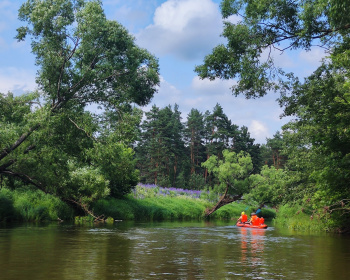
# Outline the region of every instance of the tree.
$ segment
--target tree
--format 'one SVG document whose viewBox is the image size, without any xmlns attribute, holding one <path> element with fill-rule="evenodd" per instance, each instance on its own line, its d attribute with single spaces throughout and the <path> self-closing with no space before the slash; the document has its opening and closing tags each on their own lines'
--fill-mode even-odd
<svg viewBox="0 0 350 280">
<path fill-rule="evenodd" d="M 282 134 L 278 131 L 273 136 L 273 138 L 267 138 L 267 144 L 266 142 L 267 147 L 269 147 L 271 151 L 271 156 L 273 163 L 273 165 L 276 169 L 283 168 L 286 158 L 283 154 L 282 156 L 283 144 L 283 138 Z"/>
<path fill-rule="evenodd" d="M 189 146 L 190 150 L 191 174 L 201 174 L 201 163 L 205 157 L 204 150 L 204 145 L 203 140 L 205 131 L 204 127 L 204 123 L 203 114 L 196 109 L 192 108 L 190 112 L 187 117 L 187 120 L 185 128 L 185 133 L 186 141 Z"/>
<path fill-rule="evenodd" d="M 303 178 L 302 185 L 307 192 L 303 198 L 313 204 L 313 208 L 326 208 L 332 211 L 330 205 L 335 205 L 340 212 L 348 213 L 350 192 L 348 187 L 350 144 L 350 135 L 348 127 L 350 120 L 349 77 L 349 62 L 344 53 L 335 52 L 331 57 L 331 61 L 322 65 L 308 78 L 304 84 L 296 84 L 294 90 L 296 94 L 292 97 L 284 97 L 285 114 L 294 116 L 295 120 L 285 125 L 284 130 L 287 145 L 286 150 L 288 154 L 288 167 Z M 338 208 L 338 203 L 343 206 Z"/>
<path fill-rule="evenodd" d="M 269 54 L 274 50 L 282 52 L 287 50 L 300 49 L 308 50 L 316 44 L 334 51 L 341 48 L 342 43 L 347 41 L 350 29 L 349 19 L 350 9 L 349 1 L 337 0 L 298 0 L 294 1 L 284 0 L 222 0 L 221 5 L 222 16 L 226 20 L 223 35 L 227 40 L 227 45 L 222 44 L 214 48 L 213 52 L 205 57 L 203 65 L 197 66 L 195 70 L 201 78 L 208 78 L 212 80 L 216 78 L 227 79 L 238 78 L 238 83 L 232 87 L 235 95 L 244 94 L 248 98 L 260 97 L 272 90 L 280 91 L 285 87 L 290 88 L 285 78 L 293 78 L 292 73 L 287 74 L 281 69 L 275 66 L 273 57 Z M 240 20 L 237 24 L 229 21 L 231 15 L 239 16 Z"/>
<path fill-rule="evenodd" d="M 162 137 L 161 132 L 161 124 L 159 118 L 160 108 L 155 105 L 153 105 L 150 111 L 145 113 L 146 117 L 141 126 L 141 131 L 140 140 L 137 147 L 137 157 L 138 167 L 141 172 L 141 181 L 145 183 L 149 183 L 158 184 L 160 179 L 165 172 L 163 170 L 164 162 L 163 155 L 169 154 L 168 147 L 164 146 Z M 163 153 L 163 149 L 167 149 L 167 153 Z"/>
<path fill-rule="evenodd" d="M 173 173 L 172 184 L 174 187 L 176 180 L 176 178 L 179 174 L 179 172 L 181 164 L 184 160 L 184 158 L 186 154 L 185 144 L 183 138 L 184 140 L 184 125 L 181 121 L 181 113 L 179 110 L 179 106 L 175 103 L 174 108 L 174 109 L 171 120 L 172 127 L 171 130 L 171 150 L 174 156 L 173 159 Z"/>
<path fill-rule="evenodd" d="M 259 173 L 261 168 L 261 156 L 260 145 L 258 144 L 254 144 L 255 139 L 251 137 L 247 127 L 246 126 L 242 126 L 238 131 L 236 136 L 234 140 L 235 142 L 233 146 L 233 150 L 237 152 L 242 151 L 248 153 L 251 157 L 253 165 L 253 171 L 251 172 L 258 173 Z"/>
<path fill-rule="evenodd" d="M 142 128 L 140 140 L 137 150 L 138 164 L 141 171 L 141 177 L 142 181 L 149 183 L 159 184 L 165 187 L 175 184 L 176 178 L 181 172 L 180 167 L 185 153 L 185 149 L 183 139 L 183 125 L 181 122 L 180 112 L 176 103 L 173 111 L 170 105 L 161 109 L 154 105 L 150 111 L 146 113 L 146 118 L 142 124 Z"/>
<path fill-rule="evenodd" d="M 108 127 L 103 121 L 111 120 L 111 114 L 120 114 L 121 110 L 114 110 L 132 103 L 140 105 L 147 104 L 152 97 L 159 82 L 157 60 L 145 50 L 136 46 L 134 40 L 120 24 L 114 21 L 107 20 L 103 12 L 100 1 L 47 0 L 43 1 L 27 0 L 19 9 L 19 18 L 27 24 L 17 29 L 17 40 L 23 40 L 30 35 L 32 44 L 32 51 L 36 57 L 36 63 L 39 67 L 37 78 L 38 89 L 36 93 L 16 98 L 9 94 L 1 94 L 1 106 L 9 109 L 0 111 L 1 128 L 5 138 L 0 147 L 0 174 L 18 179 L 27 184 L 33 185 L 45 192 L 56 195 L 66 202 L 77 206 L 87 212 L 91 201 L 109 192 L 122 194 L 128 191 L 136 183 L 132 152 L 128 150 L 129 140 L 122 141 L 119 133 L 120 129 L 115 126 L 109 133 L 102 127 Z M 103 118 L 86 110 L 87 105 L 95 104 L 107 109 L 109 116 Z M 123 165 L 132 174 L 126 174 L 120 169 Z M 108 168 L 114 162 L 116 168 Z"/>
<path fill-rule="evenodd" d="M 281 204 L 286 197 L 288 176 L 286 171 L 282 169 L 277 169 L 274 167 L 268 167 L 266 164 L 261 170 L 260 174 L 252 174 L 249 178 L 250 190 L 249 194 L 245 195 L 245 199 L 250 200 L 254 200 L 262 207 L 266 204 L 272 207 L 276 207 Z"/>
<path fill-rule="evenodd" d="M 227 116 L 223 111 L 223 109 L 220 104 L 216 104 L 214 108 L 212 113 L 206 116 L 205 120 L 206 124 L 206 128 L 208 129 L 208 139 L 206 147 L 207 147 L 207 156 L 215 155 L 221 158 L 221 154 L 224 149 L 228 149 L 235 141 L 233 140 L 235 135 L 234 134 L 239 126 L 232 125 L 231 119 L 230 121 Z"/>
<path fill-rule="evenodd" d="M 235 137 L 237 133 L 238 126 L 232 124 L 231 120 L 228 119 L 227 115 L 223 112 L 223 108 L 218 104 L 216 104 L 211 114 L 208 110 L 204 115 L 205 129 L 205 139 L 206 155 L 208 160 L 213 154 L 220 158 L 222 157 L 222 150 L 231 148 L 235 143 Z M 205 169 L 205 179 L 207 183 L 208 172 Z"/>
<path fill-rule="evenodd" d="M 251 159 L 249 155 L 243 152 L 235 153 L 225 149 L 222 153 L 223 155 L 223 159 L 219 159 L 216 155 L 210 157 L 206 162 L 202 163 L 202 166 L 206 167 L 210 173 L 212 173 L 217 179 L 221 189 L 224 193 L 221 198 L 219 202 L 211 209 L 206 209 L 206 216 L 210 215 L 221 207 L 234 201 L 241 199 L 244 193 L 248 191 L 247 185 L 242 183 L 243 180 L 248 177 L 249 173 L 253 167 Z"/>
</svg>

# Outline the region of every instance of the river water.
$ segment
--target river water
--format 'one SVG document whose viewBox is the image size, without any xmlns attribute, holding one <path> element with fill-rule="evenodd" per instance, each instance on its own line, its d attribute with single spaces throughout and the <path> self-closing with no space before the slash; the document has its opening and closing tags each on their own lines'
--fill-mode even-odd
<svg viewBox="0 0 350 280">
<path fill-rule="evenodd" d="M 0 224 L 0 280 L 32 280 L 105 279 L 282 279 L 291 280 L 296 279 L 335 280 L 350 279 L 350 237 L 336 235 L 300 233 L 270 227 L 265 230 L 260 229 L 238 228 L 231 223 L 219 222 L 185 222 L 137 223 L 119 222 L 113 225 L 80 226 L 69 224 L 50 224 L 42 225 L 26 224 L 6 226 Z"/>
</svg>

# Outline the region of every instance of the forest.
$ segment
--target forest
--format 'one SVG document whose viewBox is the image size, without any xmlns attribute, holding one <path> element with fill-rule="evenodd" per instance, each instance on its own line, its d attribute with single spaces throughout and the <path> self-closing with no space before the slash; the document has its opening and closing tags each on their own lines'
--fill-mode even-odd
<svg viewBox="0 0 350 280">
<path fill-rule="evenodd" d="M 298 212 L 305 212 L 310 218 L 328 222 L 328 228 L 348 230 L 350 215 L 350 85 L 349 81 L 350 57 L 350 6 L 348 1 L 300 0 L 296 1 L 276 0 L 223 0 L 221 4 L 222 17 L 226 19 L 233 15 L 240 15 L 242 19 L 238 24 L 226 20 L 223 35 L 227 40 L 226 44 L 218 45 L 195 70 L 202 79 L 239 79 L 232 87 L 233 94 L 255 99 L 274 92 L 279 94 L 278 101 L 285 115 L 293 118 L 262 145 L 256 144 L 246 126 L 240 127 L 228 118 L 219 103 L 211 111 L 201 112 L 194 107 L 183 121 L 179 105 L 173 104 L 160 109 L 155 104 L 149 112 L 143 112 L 141 107 L 150 103 L 159 86 L 159 64 L 157 58 L 146 50 L 137 46 L 134 39 L 122 25 L 106 18 L 100 1 L 45 0 L 37 1 L 28 0 L 21 6 L 18 16 L 25 24 L 17 29 L 17 41 L 29 40 L 39 68 L 36 79 L 38 87 L 36 91 L 17 96 L 10 92 L 0 94 L 0 202 L 7 198 L 2 193 L 5 189 L 12 191 L 28 187 L 58 198 L 81 215 L 93 214 L 91 206 L 100 199 L 111 197 L 119 199 L 132 192 L 138 183 L 186 189 L 211 191 L 222 195 L 217 204 L 206 211 L 207 216 L 232 201 L 243 200 L 257 207 L 269 207 L 278 209 L 283 206 L 298 207 Z M 314 73 L 301 82 L 293 73 L 288 73 L 278 67 L 270 55 L 265 61 L 261 58 L 263 51 L 274 48 L 282 52 L 288 49 L 309 49 L 315 44 L 327 49 L 328 55 Z M 91 110 L 91 105 L 99 110 Z"/>
</svg>

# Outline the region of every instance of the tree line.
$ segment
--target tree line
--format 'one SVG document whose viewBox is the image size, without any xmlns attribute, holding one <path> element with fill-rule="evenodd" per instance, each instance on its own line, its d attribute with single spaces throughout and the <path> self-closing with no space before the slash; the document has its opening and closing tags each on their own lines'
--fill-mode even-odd
<svg viewBox="0 0 350 280">
<path fill-rule="evenodd" d="M 149 183 L 158 184 L 164 187 L 176 187 L 192 189 L 201 189 L 206 185 L 213 185 L 213 179 L 206 168 L 201 165 L 212 156 L 216 156 L 222 159 L 222 151 L 227 150 L 238 152 L 243 151 L 250 154 L 253 162 L 253 173 L 259 173 L 262 163 L 260 149 L 260 145 L 254 143 L 254 139 L 250 135 L 248 128 L 244 126 L 240 128 L 229 119 L 223 111 L 222 107 L 218 104 L 213 108 L 212 112 L 208 111 L 204 113 L 194 108 L 188 113 L 186 121 L 182 122 L 179 107 L 175 104 L 173 109 L 170 105 L 164 108 L 160 108 L 154 105 L 150 111 L 145 113 L 145 120 L 141 123 L 140 137 L 135 147 L 137 162 L 137 167 L 140 171 L 140 180 L 144 183 Z"/>
</svg>

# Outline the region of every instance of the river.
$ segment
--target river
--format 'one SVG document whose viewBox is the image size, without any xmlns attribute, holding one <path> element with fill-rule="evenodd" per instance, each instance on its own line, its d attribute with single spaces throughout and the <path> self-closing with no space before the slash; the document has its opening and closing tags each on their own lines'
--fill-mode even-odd
<svg viewBox="0 0 350 280">
<path fill-rule="evenodd" d="M 308 279 L 323 280 L 335 279 L 340 280 L 350 279 L 350 237 L 327 234 L 308 234 L 270 227 L 265 230 L 259 229 L 239 228 L 227 222 L 181 222 L 139 223 L 119 222 L 112 225 L 81 226 L 63 223 L 43 224 L 0 225 L 0 280 L 33 280 L 104 279 L 243 279 L 269 279 L 304 280 Z"/>
</svg>

